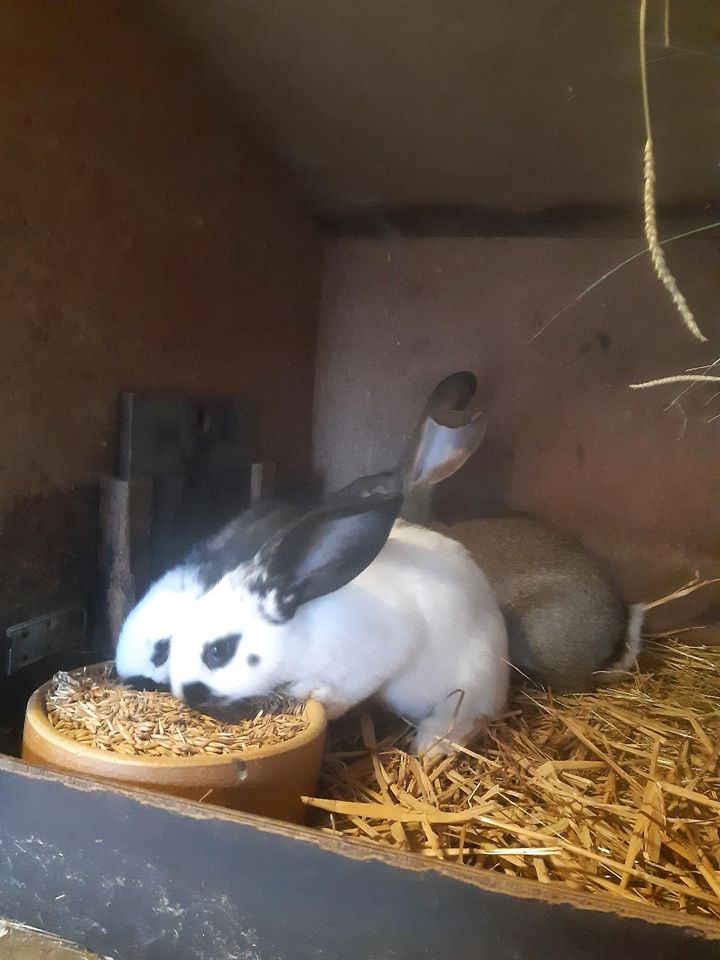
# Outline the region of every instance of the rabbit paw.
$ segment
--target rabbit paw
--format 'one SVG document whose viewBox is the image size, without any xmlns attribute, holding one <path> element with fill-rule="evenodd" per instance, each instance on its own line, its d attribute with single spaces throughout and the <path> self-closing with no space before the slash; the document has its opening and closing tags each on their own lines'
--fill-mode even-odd
<svg viewBox="0 0 720 960">
<path fill-rule="evenodd" d="M 339 700 L 333 690 L 328 687 L 320 687 L 311 691 L 310 698 L 322 703 L 325 709 L 326 716 L 328 720 L 335 720 L 341 717 L 347 712 L 351 705 Z"/>
<path fill-rule="evenodd" d="M 475 738 L 484 728 L 487 722 L 485 717 L 475 717 L 471 714 L 457 717 L 446 711 L 442 710 L 427 717 L 419 724 L 413 744 L 413 752 L 426 758 L 433 759 L 452 755 Z"/>
<path fill-rule="evenodd" d="M 439 723 L 437 719 L 430 717 L 420 723 L 412 744 L 412 751 L 414 755 L 423 757 L 431 760 L 450 755 L 455 752 L 455 748 L 447 737 L 447 720 Z"/>
</svg>

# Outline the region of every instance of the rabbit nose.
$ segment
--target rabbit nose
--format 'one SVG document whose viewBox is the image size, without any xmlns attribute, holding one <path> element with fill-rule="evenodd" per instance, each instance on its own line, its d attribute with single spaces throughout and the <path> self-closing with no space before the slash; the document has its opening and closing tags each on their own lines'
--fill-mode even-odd
<svg viewBox="0 0 720 960">
<path fill-rule="evenodd" d="M 182 699 L 191 706 L 198 706 L 208 702 L 210 695 L 210 690 L 203 682 L 193 682 L 182 686 Z"/>
</svg>

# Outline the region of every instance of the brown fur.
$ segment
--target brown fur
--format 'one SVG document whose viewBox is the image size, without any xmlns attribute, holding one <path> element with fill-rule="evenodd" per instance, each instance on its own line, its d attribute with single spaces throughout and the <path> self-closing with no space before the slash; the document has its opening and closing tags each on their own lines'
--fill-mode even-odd
<svg viewBox="0 0 720 960">
<path fill-rule="evenodd" d="M 623 599 L 597 560 L 578 544 L 549 525 L 533 517 L 508 517 L 465 521 L 448 528 L 435 523 L 435 528 L 463 544 L 487 577 L 506 618 L 513 665 L 532 679 L 559 692 L 588 690 L 597 684 L 595 673 L 617 660 L 622 649 L 627 621 L 627 611 Z"/>
</svg>

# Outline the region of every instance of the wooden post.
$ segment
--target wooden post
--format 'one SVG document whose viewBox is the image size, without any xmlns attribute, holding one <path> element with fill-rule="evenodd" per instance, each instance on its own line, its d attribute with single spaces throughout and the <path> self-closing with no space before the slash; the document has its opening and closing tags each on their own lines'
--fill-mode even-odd
<svg viewBox="0 0 720 960">
<path fill-rule="evenodd" d="M 251 504 L 263 498 L 271 495 L 273 491 L 275 478 L 275 464 L 270 462 L 259 462 L 251 464 L 250 485 L 250 492 L 249 499 Z"/>
<path fill-rule="evenodd" d="M 136 588 L 135 561 L 137 560 L 138 579 L 143 589 L 147 584 L 147 543 L 149 535 L 152 494 L 151 482 L 143 479 L 127 480 L 107 475 L 101 482 L 100 525 L 100 570 L 102 586 L 99 614 L 103 634 L 113 649 L 125 618 L 137 599 Z"/>
</svg>

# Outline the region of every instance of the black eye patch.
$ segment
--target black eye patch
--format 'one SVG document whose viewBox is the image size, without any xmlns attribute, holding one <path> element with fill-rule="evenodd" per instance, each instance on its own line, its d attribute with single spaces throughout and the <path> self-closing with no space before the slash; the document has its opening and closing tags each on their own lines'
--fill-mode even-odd
<svg viewBox="0 0 720 960">
<path fill-rule="evenodd" d="M 219 638 L 206 645 L 202 654 L 202 662 L 211 670 L 222 668 L 234 657 L 241 638 L 241 634 L 230 634 L 224 637 Z"/>
<path fill-rule="evenodd" d="M 170 649 L 170 639 L 166 638 L 158 641 L 155 643 L 153 653 L 151 659 L 152 664 L 156 667 L 164 665 L 168 660 Z"/>
</svg>

